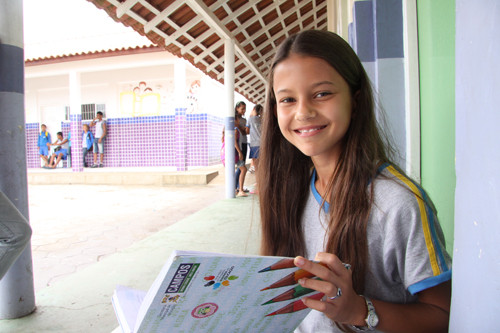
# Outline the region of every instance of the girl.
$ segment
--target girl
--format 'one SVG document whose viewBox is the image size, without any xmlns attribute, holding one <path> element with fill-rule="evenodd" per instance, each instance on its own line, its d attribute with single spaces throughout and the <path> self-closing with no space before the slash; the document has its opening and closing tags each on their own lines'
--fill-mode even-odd
<svg viewBox="0 0 500 333">
<path fill-rule="evenodd" d="M 236 195 L 238 197 L 244 197 L 248 196 L 243 190 L 243 184 L 245 176 L 247 171 L 245 163 L 243 156 L 241 145 L 241 138 L 239 129 L 240 123 L 240 119 L 235 112 L 235 127 L 234 129 L 235 133 L 234 138 L 235 136 L 235 144 L 234 142 L 235 150 L 235 162 L 237 169 L 240 173 L 238 178 L 236 180 L 239 184 L 238 189 Z M 221 158 L 222 163 L 225 167 L 225 130 L 223 127 L 222 133 L 222 137 Z"/>
<path fill-rule="evenodd" d="M 247 170 L 245 162 L 245 159 L 242 146 L 247 144 L 242 142 L 242 136 L 239 129 L 241 125 L 241 118 L 235 113 L 235 148 L 238 155 L 238 161 L 236 162 L 236 166 L 239 172 L 239 177 L 236 179 L 239 183 L 236 196 L 239 197 L 244 197 L 248 196 L 244 191 L 244 187 L 243 187 L 246 174 Z M 238 175 L 238 172 L 235 174 Z"/>
<path fill-rule="evenodd" d="M 253 108 L 248 121 L 250 129 L 250 154 L 249 156 L 252 160 L 252 165 L 249 171 L 252 173 L 258 169 L 258 161 L 260 144 L 261 130 L 261 115 L 263 107 L 259 103 Z"/>
<path fill-rule="evenodd" d="M 425 192 L 394 165 L 389 157 L 390 149 L 382 138 L 375 119 L 373 98 L 369 80 L 356 54 L 344 40 L 333 33 L 320 31 L 306 31 L 285 40 L 278 50 L 271 67 L 263 124 L 260 167 L 258 178 L 263 237 L 261 250 L 263 255 L 296 256 L 295 264 L 316 275 L 320 279 L 300 279 L 300 285 L 326 294 L 322 301 L 303 298 L 305 305 L 313 309 L 296 332 L 329 332 L 375 330 L 382 332 L 447 331 L 450 305 L 451 261 L 444 247 L 444 240 L 433 206 Z M 343 263 L 351 264 L 351 269 L 346 269 Z"/>
<path fill-rule="evenodd" d="M 239 129 L 241 140 L 240 138 L 241 145 L 240 145 L 243 156 L 243 162 L 246 166 L 246 159 L 248 147 L 247 136 L 250 132 L 249 128 L 245 119 L 244 116 L 246 112 L 246 103 L 242 101 L 236 102 L 235 111 L 235 119 L 238 118 L 239 124 L 235 126 Z M 238 169 L 235 176 L 236 192 L 244 191 L 246 192 L 248 191 L 243 188 L 240 189 L 239 181 L 241 177 L 241 173 L 240 169 Z M 243 184 L 245 179 L 245 175 L 243 175 Z"/>
</svg>

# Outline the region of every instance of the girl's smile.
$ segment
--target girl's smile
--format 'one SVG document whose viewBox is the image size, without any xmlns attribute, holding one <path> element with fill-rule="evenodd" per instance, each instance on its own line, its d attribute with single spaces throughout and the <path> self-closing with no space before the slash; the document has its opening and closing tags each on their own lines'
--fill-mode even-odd
<svg viewBox="0 0 500 333">
<path fill-rule="evenodd" d="M 322 161 L 329 163 L 337 161 L 343 148 L 343 139 L 350 125 L 352 106 L 351 92 L 347 83 L 334 68 L 325 61 L 319 58 L 291 54 L 288 58 L 278 64 L 275 69 L 273 87 L 277 102 L 276 112 L 280 129 L 285 138 L 305 154 L 311 157 L 315 163 Z"/>
<path fill-rule="evenodd" d="M 309 126 L 300 128 L 293 130 L 299 135 L 303 137 L 313 136 L 317 134 L 325 128 L 326 128 L 326 125 L 321 125 L 319 126 Z"/>
</svg>

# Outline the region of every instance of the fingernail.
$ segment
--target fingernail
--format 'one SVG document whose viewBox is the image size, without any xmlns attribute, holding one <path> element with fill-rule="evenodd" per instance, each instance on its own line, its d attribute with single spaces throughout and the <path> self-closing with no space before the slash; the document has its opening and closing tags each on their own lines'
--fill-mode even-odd
<svg viewBox="0 0 500 333">
<path fill-rule="evenodd" d="M 305 283 L 305 279 L 303 278 L 302 278 L 298 280 L 298 282 L 301 286 Z"/>
<path fill-rule="evenodd" d="M 296 260 L 296 265 L 299 266 L 303 266 L 305 263 L 305 259 L 302 257 L 297 257 Z"/>
</svg>

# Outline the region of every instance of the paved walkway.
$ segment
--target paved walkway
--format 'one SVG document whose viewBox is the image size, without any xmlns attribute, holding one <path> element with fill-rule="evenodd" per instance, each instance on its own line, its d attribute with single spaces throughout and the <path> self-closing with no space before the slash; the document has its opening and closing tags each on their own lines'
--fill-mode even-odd
<svg viewBox="0 0 500 333">
<path fill-rule="evenodd" d="M 180 249 L 235 253 L 257 253 L 259 240 L 257 219 L 258 210 L 256 197 L 224 199 L 224 181 L 223 172 L 209 184 L 201 186 L 137 187 L 124 186 L 50 185 L 36 185 L 29 188 L 31 222 L 34 232 L 32 241 L 37 310 L 34 314 L 21 319 L 0 321 L 0 332 L 111 332 L 117 325 L 110 299 L 116 285 L 121 284 L 146 290 L 173 249 Z M 253 184 L 253 176 L 249 176 L 246 184 Z"/>
</svg>

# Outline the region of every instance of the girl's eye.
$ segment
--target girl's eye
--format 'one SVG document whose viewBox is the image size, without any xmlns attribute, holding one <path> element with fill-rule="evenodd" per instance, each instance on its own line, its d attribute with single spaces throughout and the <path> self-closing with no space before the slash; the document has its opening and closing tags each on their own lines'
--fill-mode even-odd
<svg viewBox="0 0 500 333">
<path fill-rule="evenodd" d="M 317 97 L 319 98 L 324 97 L 332 94 L 329 92 L 320 92 L 316 94 L 316 98 Z"/>
<path fill-rule="evenodd" d="M 294 102 L 294 99 L 289 97 L 288 98 L 284 98 L 280 100 L 280 103 L 289 103 Z"/>
</svg>

